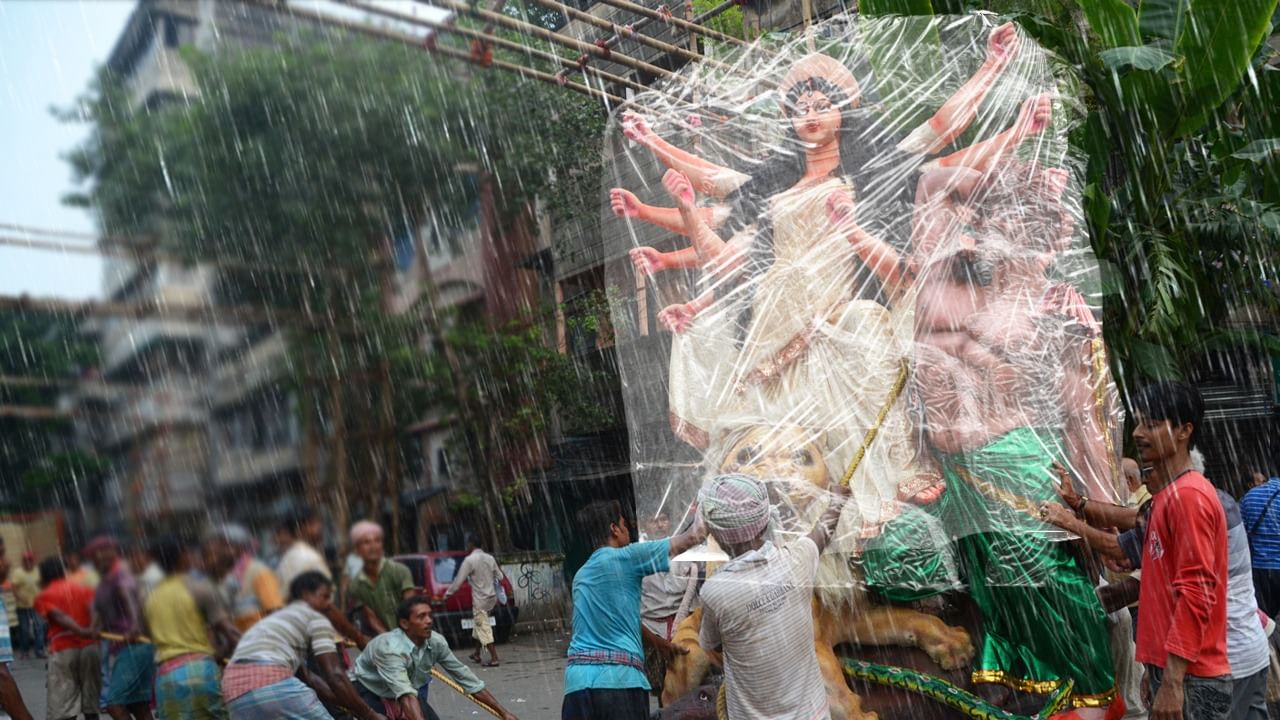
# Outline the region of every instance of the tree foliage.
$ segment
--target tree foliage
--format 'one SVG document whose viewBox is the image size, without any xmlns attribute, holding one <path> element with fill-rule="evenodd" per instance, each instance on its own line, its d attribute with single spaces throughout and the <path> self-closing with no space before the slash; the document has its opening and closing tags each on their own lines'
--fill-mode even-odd
<svg viewBox="0 0 1280 720">
<path fill-rule="evenodd" d="M 457 229 L 471 223 L 479 186 L 493 186 L 499 234 L 528 219 L 534 197 L 557 214 L 597 192 L 599 157 L 580 148 L 597 145 L 605 117 L 594 102 L 530 80 L 435 59 L 423 50 L 338 35 L 308 42 L 203 54 L 186 51 L 200 94 L 156 108 L 132 108 L 118 80 L 104 74 L 83 104 L 94 133 L 69 159 L 80 177 L 93 182 L 77 201 L 97 208 L 106 233 L 145 239 L 192 260 L 236 263 L 220 273 L 222 298 L 302 313 L 306 320 L 290 334 L 291 362 L 308 417 L 318 417 L 328 433 L 339 423 L 370 440 L 333 460 L 353 477 L 377 479 L 398 472 L 409 449 L 388 438 L 435 406 L 457 413 L 469 466 L 475 469 L 485 495 L 496 497 L 503 458 L 496 443 L 527 444 L 547 428 L 550 416 L 580 408 L 563 383 L 533 381 L 567 379 L 575 370 L 524 324 L 503 329 L 432 306 L 432 292 L 402 315 L 389 315 L 384 302 L 392 273 L 391 239 L 424 225 Z"/>
<path fill-rule="evenodd" d="M 1189 373 L 1202 351 L 1243 342 L 1280 349 L 1268 334 L 1231 328 L 1241 314 L 1253 314 L 1254 323 L 1278 311 L 1274 285 L 1280 242 L 1280 159 L 1275 150 L 1280 133 L 1280 74 L 1274 50 L 1262 41 L 1276 32 L 1276 0 L 1246 0 L 1238 3 L 1153 1 L 1137 4 L 1116 0 L 932 0 L 876 0 L 876 13 L 919 14 L 989 10 L 1012 17 L 1044 46 L 1077 69 L 1083 80 L 1090 114 L 1072 141 L 1088 155 L 1088 172 L 1083 180 L 1090 235 L 1104 272 L 1106 334 L 1121 381 Z"/>
<path fill-rule="evenodd" d="M 6 417 L 0 419 L 0 500 L 10 509 L 28 511 L 62 504 L 74 497 L 76 484 L 93 478 L 106 469 L 102 458 L 72 447 L 72 421 L 68 418 L 35 419 Z M 93 345 L 77 333 L 74 321 L 63 317 L 19 311 L 0 311 L 0 375 L 28 380 L 48 380 L 48 385 L 0 385 L 0 405 L 52 409 L 56 407 L 62 387 L 59 383 L 75 379 L 83 369 L 96 365 L 97 352 Z"/>
</svg>

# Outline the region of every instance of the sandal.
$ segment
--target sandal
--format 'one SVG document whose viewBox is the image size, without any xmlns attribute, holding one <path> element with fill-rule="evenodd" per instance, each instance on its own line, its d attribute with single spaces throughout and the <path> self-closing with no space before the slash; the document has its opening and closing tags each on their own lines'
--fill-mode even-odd
<svg viewBox="0 0 1280 720">
<path fill-rule="evenodd" d="M 483 667 L 495 668 L 500 666 L 500 662 L 496 661 L 490 661 L 482 663 Z"/>
</svg>

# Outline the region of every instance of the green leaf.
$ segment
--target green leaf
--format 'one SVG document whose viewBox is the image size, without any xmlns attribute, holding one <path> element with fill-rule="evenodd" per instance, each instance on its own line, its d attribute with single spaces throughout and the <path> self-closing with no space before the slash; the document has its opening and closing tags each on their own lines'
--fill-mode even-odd
<svg viewBox="0 0 1280 720">
<path fill-rule="evenodd" d="M 1134 338 L 1131 343 L 1129 357 L 1130 363 L 1135 366 L 1141 375 L 1154 380 L 1170 380 L 1179 378 L 1181 374 L 1176 360 L 1172 352 L 1166 347 L 1147 341 Z"/>
<path fill-rule="evenodd" d="M 919 15 L 932 16 L 934 12 L 931 0 L 862 0 L 858 7 L 859 13 L 865 16 L 894 15 Z"/>
<path fill-rule="evenodd" d="M 1152 44 L 1142 46 L 1128 46 L 1108 49 L 1099 53 L 1099 57 L 1107 68 L 1117 71 L 1131 67 L 1141 70 L 1150 71 L 1158 70 L 1173 64 L 1178 60 L 1177 56 Z"/>
<path fill-rule="evenodd" d="M 1138 10 L 1138 18 L 1141 34 L 1148 38 L 1160 38 L 1176 42 L 1182 30 L 1190 0 L 1142 0 Z"/>
<path fill-rule="evenodd" d="M 1109 48 L 1141 45 L 1142 41 L 1140 36 L 1138 18 L 1133 8 L 1121 0 L 1081 0 L 1080 4 L 1091 27 L 1105 46 Z"/>
<path fill-rule="evenodd" d="M 1184 108 L 1174 134 L 1180 136 L 1196 131 L 1238 86 L 1256 50 L 1271 26 L 1272 17 L 1277 7 L 1277 0 L 1201 0 L 1190 4 L 1183 31 L 1176 41 L 1174 51 L 1185 59 L 1178 72 L 1182 79 L 1181 96 Z"/>
<path fill-rule="evenodd" d="M 1270 159 L 1280 153 L 1280 138 L 1265 138 L 1251 142 L 1236 152 L 1232 153 L 1232 157 L 1257 163 Z"/>
<path fill-rule="evenodd" d="M 942 49 L 936 22 L 932 16 L 914 15 L 876 18 L 863 22 L 860 28 L 864 41 L 867 56 L 879 80 L 878 85 L 881 101 L 893 123 L 900 127 L 914 127 L 923 122 L 936 108 L 920 100 L 920 88 L 925 87 L 942 72 Z"/>
</svg>

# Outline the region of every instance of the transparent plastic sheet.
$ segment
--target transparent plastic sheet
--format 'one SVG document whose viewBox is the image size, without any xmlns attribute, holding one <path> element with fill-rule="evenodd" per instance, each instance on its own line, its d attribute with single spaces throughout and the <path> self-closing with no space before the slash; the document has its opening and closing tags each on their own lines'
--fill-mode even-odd
<svg viewBox="0 0 1280 720">
<path fill-rule="evenodd" d="M 848 475 L 851 492 L 818 582 L 836 595 L 863 580 L 907 598 L 963 586 L 956 540 L 990 533 L 1055 543 L 1069 536 L 1039 519 L 1039 504 L 1057 499 L 1055 463 L 1064 466 L 1084 495 L 1107 502 L 1122 502 L 1116 401 L 1101 340 L 1098 271 L 1080 214 L 1080 162 L 1066 140 L 1084 116 L 1073 76 L 1029 37 L 987 15 L 925 18 L 837 18 L 805 36 L 771 37 L 684 69 L 615 113 L 608 137 L 611 162 L 602 232 L 611 262 L 606 269 L 628 418 L 639 521 L 664 514 L 678 530 L 704 483 L 716 474 L 741 471 L 765 482 L 774 507 L 773 536 L 780 543 L 808 532 L 829 501 L 825 486 Z M 1041 585 L 1047 571 L 1021 542 L 994 543 L 984 566 L 989 585 Z"/>
</svg>

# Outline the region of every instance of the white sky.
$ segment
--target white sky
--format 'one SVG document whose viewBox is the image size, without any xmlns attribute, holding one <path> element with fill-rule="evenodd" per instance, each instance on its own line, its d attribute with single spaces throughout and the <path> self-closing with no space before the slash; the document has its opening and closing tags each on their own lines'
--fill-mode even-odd
<svg viewBox="0 0 1280 720">
<path fill-rule="evenodd" d="M 61 196 L 74 189 L 69 166 L 61 156 L 87 136 L 87 125 L 63 124 L 51 115 L 50 107 L 68 107 L 86 90 L 96 68 L 104 61 L 134 6 L 133 0 L 15 0 L 0 3 L 0 150 L 4 168 L 0 175 L 0 222 L 87 232 L 95 230 L 89 213 L 61 205 Z M 100 296 L 101 262 L 96 257 L 0 246 L 0 293 L 76 298 Z"/>
<path fill-rule="evenodd" d="M 81 142 L 88 133 L 87 125 L 61 123 L 50 114 L 50 107 L 67 108 L 87 89 L 95 71 L 105 60 L 135 4 L 134 0 L 5 0 L 0 3 L 0 159 L 0 223 L 85 232 L 96 230 L 90 213 L 61 204 L 62 195 L 74 189 L 70 169 L 61 156 Z M 0 294 L 77 299 L 101 297 L 102 259 L 88 255 L 0 246 Z M 362 19 L 422 34 L 422 28 L 368 15 L 325 1 L 300 4 L 347 19 Z M 374 4 L 413 15 L 442 21 L 449 13 L 408 0 L 375 0 Z M 0 229 L 0 234 L 14 236 L 14 232 Z"/>
</svg>

